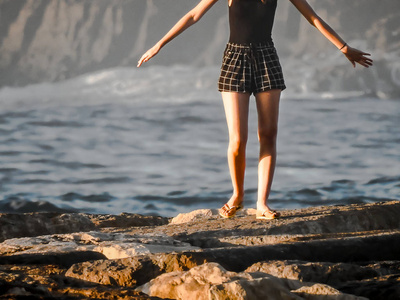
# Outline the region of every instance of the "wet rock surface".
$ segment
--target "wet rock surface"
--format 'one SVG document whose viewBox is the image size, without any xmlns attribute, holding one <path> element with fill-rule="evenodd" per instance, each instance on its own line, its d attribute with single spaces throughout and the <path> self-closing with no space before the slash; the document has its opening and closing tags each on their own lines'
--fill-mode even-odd
<svg viewBox="0 0 400 300">
<path fill-rule="evenodd" d="M 221 219 L 214 210 L 201 210 L 178 216 L 169 222 L 167 218 L 130 215 L 44 214 L 0 215 L 3 241 L 0 245 L 0 299 L 20 299 L 28 297 L 39 299 L 204 299 L 267 299 L 301 299 L 400 299 L 400 202 L 393 201 L 364 205 L 320 207 L 283 211 L 280 219 L 268 221 L 254 220 L 254 210 L 246 210 L 233 219 Z M 37 224 L 24 231 L 11 228 L 11 221 L 23 223 Z"/>
</svg>

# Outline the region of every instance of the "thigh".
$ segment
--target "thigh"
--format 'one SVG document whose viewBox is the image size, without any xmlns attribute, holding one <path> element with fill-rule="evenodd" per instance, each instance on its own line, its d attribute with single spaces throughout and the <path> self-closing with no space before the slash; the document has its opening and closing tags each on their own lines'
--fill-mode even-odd
<svg viewBox="0 0 400 300">
<path fill-rule="evenodd" d="M 235 138 L 246 139 L 248 130 L 248 122 L 249 102 L 250 94 L 246 93 L 226 92 L 221 93 L 223 100 L 224 106 L 227 124 L 230 138 Z"/>
<path fill-rule="evenodd" d="M 279 89 L 274 89 L 267 91 L 258 93 L 255 95 L 258 115 L 258 128 L 259 132 L 266 132 L 277 131 L 278 120 L 279 110 L 279 106 L 281 90 Z"/>
</svg>

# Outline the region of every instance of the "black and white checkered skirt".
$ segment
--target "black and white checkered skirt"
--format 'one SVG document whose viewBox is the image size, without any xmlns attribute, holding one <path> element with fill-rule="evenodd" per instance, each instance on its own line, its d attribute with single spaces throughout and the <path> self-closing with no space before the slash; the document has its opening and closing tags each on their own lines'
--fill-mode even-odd
<svg viewBox="0 0 400 300">
<path fill-rule="evenodd" d="M 256 93 L 274 89 L 279 89 L 284 90 L 286 87 L 284 81 L 282 70 L 276 50 L 273 43 L 251 44 L 238 44 L 228 43 L 225 50 L 221 68 L 221 72 L 218 83 L 218 90 L 221 92 L 229 92 Z"/>
</svg>

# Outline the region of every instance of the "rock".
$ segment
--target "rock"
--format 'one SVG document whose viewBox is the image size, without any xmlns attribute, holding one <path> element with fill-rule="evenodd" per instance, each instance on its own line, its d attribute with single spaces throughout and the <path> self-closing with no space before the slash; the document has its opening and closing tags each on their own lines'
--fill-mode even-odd
<svg viewBox="0 0 400 300">
<path fill-rule="evenodd" d="M 369 265 L 365 266 L 356 264 L 344 263 L 314 262 L 296 261 L 267 261 L 263 262 L 259 262 L 246 269 L 246 272 L 264 272 L 280 278 L 284 278 L 309 282 L 314 282 L 323 283 L 335 286 L 339 284 L 355 280 L 361 280 L 380 276 L 385 269 L 380 268 L 378 265 Z M 396 273 L 400 273 L 399 268 L 393 272 Z"/>
<path fill-rule="evenodd" d="M 400 270 L 400 263 L 395 261 L 391 261 L 369 264 L 362 263 L 358 264 L 331 263 L 323 262 L 314 263 L 298 261 L 268 261 L 255 264 L 246 270 L 246 272 L 259 272 L 268 273 L 277 277 L 298 280 L 305 282 L 315 282 L 328 284 L 344 293 L 348 293 L 357 295 L 372 299 L 397 299 L 400 295 L 400 282 L 399 278 Z"/>
<path fill-rule="evenodd" d="M 118 234 L 109 234 L 113 237 L 108 241 L 102 238 L 102 242 L 98 242 L 96 247 L 93 250 L 104 254 L 108 259 L 112 259 L 132 257 L 145 254 L 179 252 L 200 249 L 197 247 L 192 246 L 189 244 L 175 240 L 171 237 L 164 235 L 140 235 Z"/>
<path fill-rule="evenodd" d="M 0 256 L 0 265 L 26 265 L 47 264 L 51 264 L 67 268 L 75 264 L 88 261 L 95 260 L 105 259 L 106 257 L 98 252 L 92 251 L 70 251 L 68 252 L 54 253 L 50 252 L 42 253 L 24 254 L 5 256 Z"/>
<path fill-rule="evenodd" d="M 129 288 L 112 288 L 108 287 L 92 288 L 82 288 L 70 287 L 72 288 L 59 289 L 58 292 L 64 295 L 68 295 L 71 300 L 75 299 L 102 299 L 106 300 L 113 299 L 136 300 L 148 300 L 152 299 L 154 300 L 161 299 L 157 297 L 151 297 L 142 293 Z"/>
<path fill-rule="evenodd" d="M 169 223 L 168 218 L 157 216 L 145 216 L 137 214 L 123 213 L 119 215 L 91 214 L 87 215 L 89 218 L 97 228 L 111 227 L 124 228 L 142 226 L 156 226 L 165 225 Z"/>
<path fill-rule="evenodd" d="M 214 216 L 219 216 L 218 210 L 216 209 L 201 209 L 186 213 L 181 213 L 172 219 L 170 223 L 171 225 L 176 224 L 180 224 L 184 223 L 197 221 L 206 218 Z M 239 211 L 238 210 L 237 216 L 248 216 L 257 214 L 255 209 L 244 209 Z"/>
<path fill-rule="evenodd" d="M 183 243 L 180 245 L 157 245 L 137 243 L 122 243 L 116 244 L 111 242 L 94 248 L 94 251 L 99 252 L 105 255 L 109 259 L 114 259 L 132 257 L 145 254 L 154 253 L 167 253 L 177 251 L 187 251 L 193 249 L 197 249 L 197 247 L 193 247 L 188 244 Z"/>
<path fill-rule="evenodd" d="M 20 296 L 28 296 L 32 295 L 32 294 L 26 291 L 25 288 L 15 287 L 8 290 L 8 293 L 13 295 Z"/>
<path fill-rule="evenodd" d="M 106 261 L 101 261 L 76 264 L 68 270 L 67 275 L 79 279 L 104 284 L 118 284 L 124 286 L 133 286 L 137 283 L 131 280 L 138 277 L 137 272 L 146 273 L 146 277 L 150 280 L 161 273 L 187 269 L 208 262 L 217 262 L 225 268 L 232 271 L 240 272 L 253 264 L 264 260 L 283 259 L 294 259 L 312 261 L 328 261 L 337 262 L 385 260 L 400 260 L 399 253 L 400 245 L 400 233 L 393 235 L 381 235 L 369 237 L 344 239 L 339 244 L 336 240 L 316 241 L 251 247 L 207 249 L 200 251 L 190 251 L 178 253 L 151 255 L 144 255 L 127 259 L 119 259 L 113 260 L 111 265 Z M 121 277 L 117 274 L 109 275 L 110 270 L 120 270 L 133 275 Z M 106 276 L 110 277 L 117 276 L 113 280 L 109 279 L 103 280 Z M 108 274 L 99 276 L 97 274 Z"/>
<path fill-rule="evenodd" d="M 34 236 L 46 234 L 61 233 L 65 233 L 85 230 L 89 231 L 94 229 L 95 227 L 88 217 L 86 215 L 78 213 L 67 214 L 53 213 L 28 213 L 26 214 L 0 214 L 0 226 L 2 229 L 0 233 L 0 241 L 11 238 L 18 237 Z"/>
<path fill-rule="evenodd" d="M 231 276 L 236 274 L 227 271 L 217 264 L 213 263 L 207 263 L 193 268 L 186 272 L 177 271 L 164 274 L 151 281 L 147 284 L 136 289 L 150 295 L 164 298 L 179 299 L 209 299 L 208 292 L 213 284 L 221 284 L 228 281 Z"/>
<path fill-rule="evenodd" d="M 151 297 L 130 288 L 115 287 L 109 286 L 100 286 L 76 281 L 74 282 L 63 276 L 65 270 L 51 265 L 42 265 L 38 266 L 0 266 L 0 299 L 8 300 L 19 299 L 61 299 L 65 300 L 88 299 L 104 299 L 106 300 L 113 299 L 137 300 L 160 299 L 156 297 Z"/>
<path fill-rule="evenodd" d="M 133 215 L 70 215 L 52 214 L 38 214 L 44 228 L 51 232 L 50 222 L 67 223 L 75 218 L 82 224 L 88 220 L 96 229 L 78 232 L 9 239 L 0 244 L 0 290 L 8 291 L 15 287 L 24 289 L 38 299 L 53 297 L 57 292 L 68 297 L 107 299 L 107 295 L 114 299 L 136 297 L 131 291 L 136 287 L 147 283 L 163 274 L 172 282 L 181 278 L 188 278 L 186 287 L 193 285 L 195 290 L 205 288 L 198 282 L 203 282 L 216 300 L 220 297 L 247 297 L 251 299 L 266 298 L 260 294 L 262 290 L 269 295 L 276 292 L 266 288 L 279 287 L 285 297 L 313 299 L 351 299 L 345 293 L 377 300 L 397 299 L 399 295 L 400 255 L 400 201 L 370 204 L 324 207 L 312 207 L 307 209 L 282 211 L 282 218 L 265 222 L 256 220 L 249 210 L 233 219 L 223 219 L 212 212 L 194 212 L 186 223 L 153 226 L 134 226 L 137 217 Z M 31 223 L 34 215 L 25 214 L 18 216 L 5 216 L 3 220 L 17 220 L 17 224 L 23 224 L 24 217 Z M 210 263 L 215 265 L 203 275 L 189 276 L 201 266 Z M 123 227 L 125 218 L 134 227 Z M 218 280 L 219 274 L 228 281 Z M 10 300 L 19 296 L 9 295 Z M 56 230 L 69 230 L 62 227 Z"/>
<path fill-rule="evenodd" d="M 136 214 L 122 214 L 117 216 L 111 215 L 90 214 L 78 213 L 27 213 L 25 214 L 0 214 L 0 228 L 2 229 L 0 233 L 0 242 L 10 238 L 35 236 L 53 234 L 70 233 L 75 232 L 88 231 L 111 226 L 115 228 L 126 228 L 135 226 L 156 226 L 168 224 L 168 218 L 149 216 L 144 216 Z"/>
<path fill-rule="evenodd" d="M 193 268 L 188 271 L 174 272 L 163 274 L 137 289 L 151 296 L 157 296 L 162 298 L 175 299 L 196 299 L 201 300 L 216 299 L 294 299 L 322 299 L 317 296 L 325 295 L 324 299 L 364 299 L 351 295 L 345 295 L 334 289 L 328 286 L 303 283 L 294 280 L 280 279 L 265 273 L 240 273 L 230 272 L 226 270 L 218 264 L 214 263 L 208 263 Z"/>
<path fill-rule="evenodd" d="M 209 217 L 218 214 L 218 212 L 215 208 L 214 210 L 210 209 L 198 209 L 200 210 L 196 210 L 189 213 L 181 213 L 179 214 L 171 220 L 170 224 L 180 224 L 184 223 L 198 220 L 205 217 Z"/>
<path fill-rule="evenodd" d="M 395 300 L 400 299 L 400 277 L 398 272 L 397 274 L 393 275 L 376 277 L 361 281 L 351 281 L 342 284 L 336 287 L 345 293 L 349 293 L 363 296 L 369 299 L 383 299 L 381 300 L 391 299 Z"/>
<path fill-rule="evenodd" d="M 21 238 L 9 239 L 0 244 L 0 254 L 9 254 L 27 255 L 49 253 L 54 255 L 58 253 L 62 254 L 78 251 L 99 252 L 109 259 L 131 257 L 144 254 L 157 253 L 167 253 L 175 251 L 179 252 L 198 249 L 187 243 L 181 242 L 165 235 L 132 235 L 120 233 L 106 233 L 93 231 L 91 232 L 84 232 L 68 234 L 60 234 Z"/>
<path fill-rule="evenodd" d="M 128 258 L 111 260 L 100 260 L 75 264 L 68 269 L 65 275 L 69 277 L 89 282 L 98 283 L 106 285 L 117 285 L 127 287 L 134 287 L 145 283 L 163 273 L 177 271 L 188 270 L 207 261 L 201 256 L 195 256 L 196 252 L 183 253 L 157 254 L 151 254 Z"/>
<path fill-rule="evenodd" d="M 117 261 L 113 260 L 99 260 L 92 262 L 86 262 L 74 265 L 69 268 L 65 275 L 68 277 L 74 278 L 90 282 L 98 283 L 104 285 L 113 285 L 127 287 L 134 287 L 138 284 L 142 284 L 157 276 L 162 273 L 158 265 L 146 257 L 147 258 L 136 258 L 138 259 L 128 258 Z"/>
<path fill-rule="evenodd" d="M 367 298 L 354 296 L 355 295 L 344 294 L 337 290 L 329 286 L 321 284 L 314 284 L 311 286 L 304 286 L 296 290 L 292 291 L 292 293 L 299 295 L 302 299 L 313 300 L 350 300 L 363 299 L 368 300 Z"/>
<path fill-rule="evenodd" d="M 362 237 L 343 238 L 338 240 L 334 239 L 318 240 L 303 242 L 285 243 L 273 245 L 246 247 L 230 247 L 211 249 L 205 249 L 201 252 L 193 253 L 193 256 L 202 256 L 205 260 L 218 262 L 224 267 L 233 271 L 242 271 L 252 264 L 251 261 L 258 262 L 265 260 L 279 260 L 283 259 L 298 260 L 303 260 L 313 262 L 325 261 L 332 262 L 352 262 L 369 261 L 400 260 L 400 232 L 397 231 L 392 234 L 380 234 Z"/>
<path fill-rule="evenodd" d="M 257 299 L 286 299 L 284 300 L 304 299 L 289 291 L 291 290 L 285 286 L 289 282 L 284 282 L 266 274 L 263 275 L 266 277 L 249 279 L 243 278 L 224 283 L 220 285 L 213 285 L 210 289 L 210 293 L 211 299 Z M 296 284 L 290 281 L 290 285 L 294 285 Z"/>
<path fill-rule="evenodd" d="M 255 220 L 253 215 L 250 215 L 251 211 L 234 219 L 224 220 L 217 216 L 203 217 L 204 222 L 188 222 L 185 227 L 172 224 L 169 228 L 162 229 L 163 232 L 176 238 L 202 248 L 225 247 L 240 245 L 246 246 L 271 244 L 271 240 L 277 242 L 301 240 L 331 238 L 337 237 L 339 233 L 341 237 L 368 233 L 375 230 L 396 229 L 400 228 L 400 220 L 398 216 L 400 212 L 400 203 L 396 201 L 363 205 L 336 206 L 326 207 L 316 207 L 298 210 L 282 211 L 282 218 L 266 222 Z"/>
</svg>

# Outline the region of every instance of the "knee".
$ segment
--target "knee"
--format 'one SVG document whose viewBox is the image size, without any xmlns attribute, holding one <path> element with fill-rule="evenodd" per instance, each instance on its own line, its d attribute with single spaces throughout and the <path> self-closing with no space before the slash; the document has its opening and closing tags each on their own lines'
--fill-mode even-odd
<svg viewBox="0 0 400 300">
<path fill-rule="evenodd" d="M 258 130 L 258 136 L 260 144 L 265 145 L 274 145 L 276 142 L 277 135 L 278 131 L 277 127 L 273 126 L 275 127 L 262 128 Z"/>
<path fill-rule="evenodd" d="M 240 154 L 245 152 L 247 142 L 247 138 L 245 137 L 230 137 L 229 144 L 229 151 L 232 153 L 236 156 L 240 155 Z"/>
</svg>

